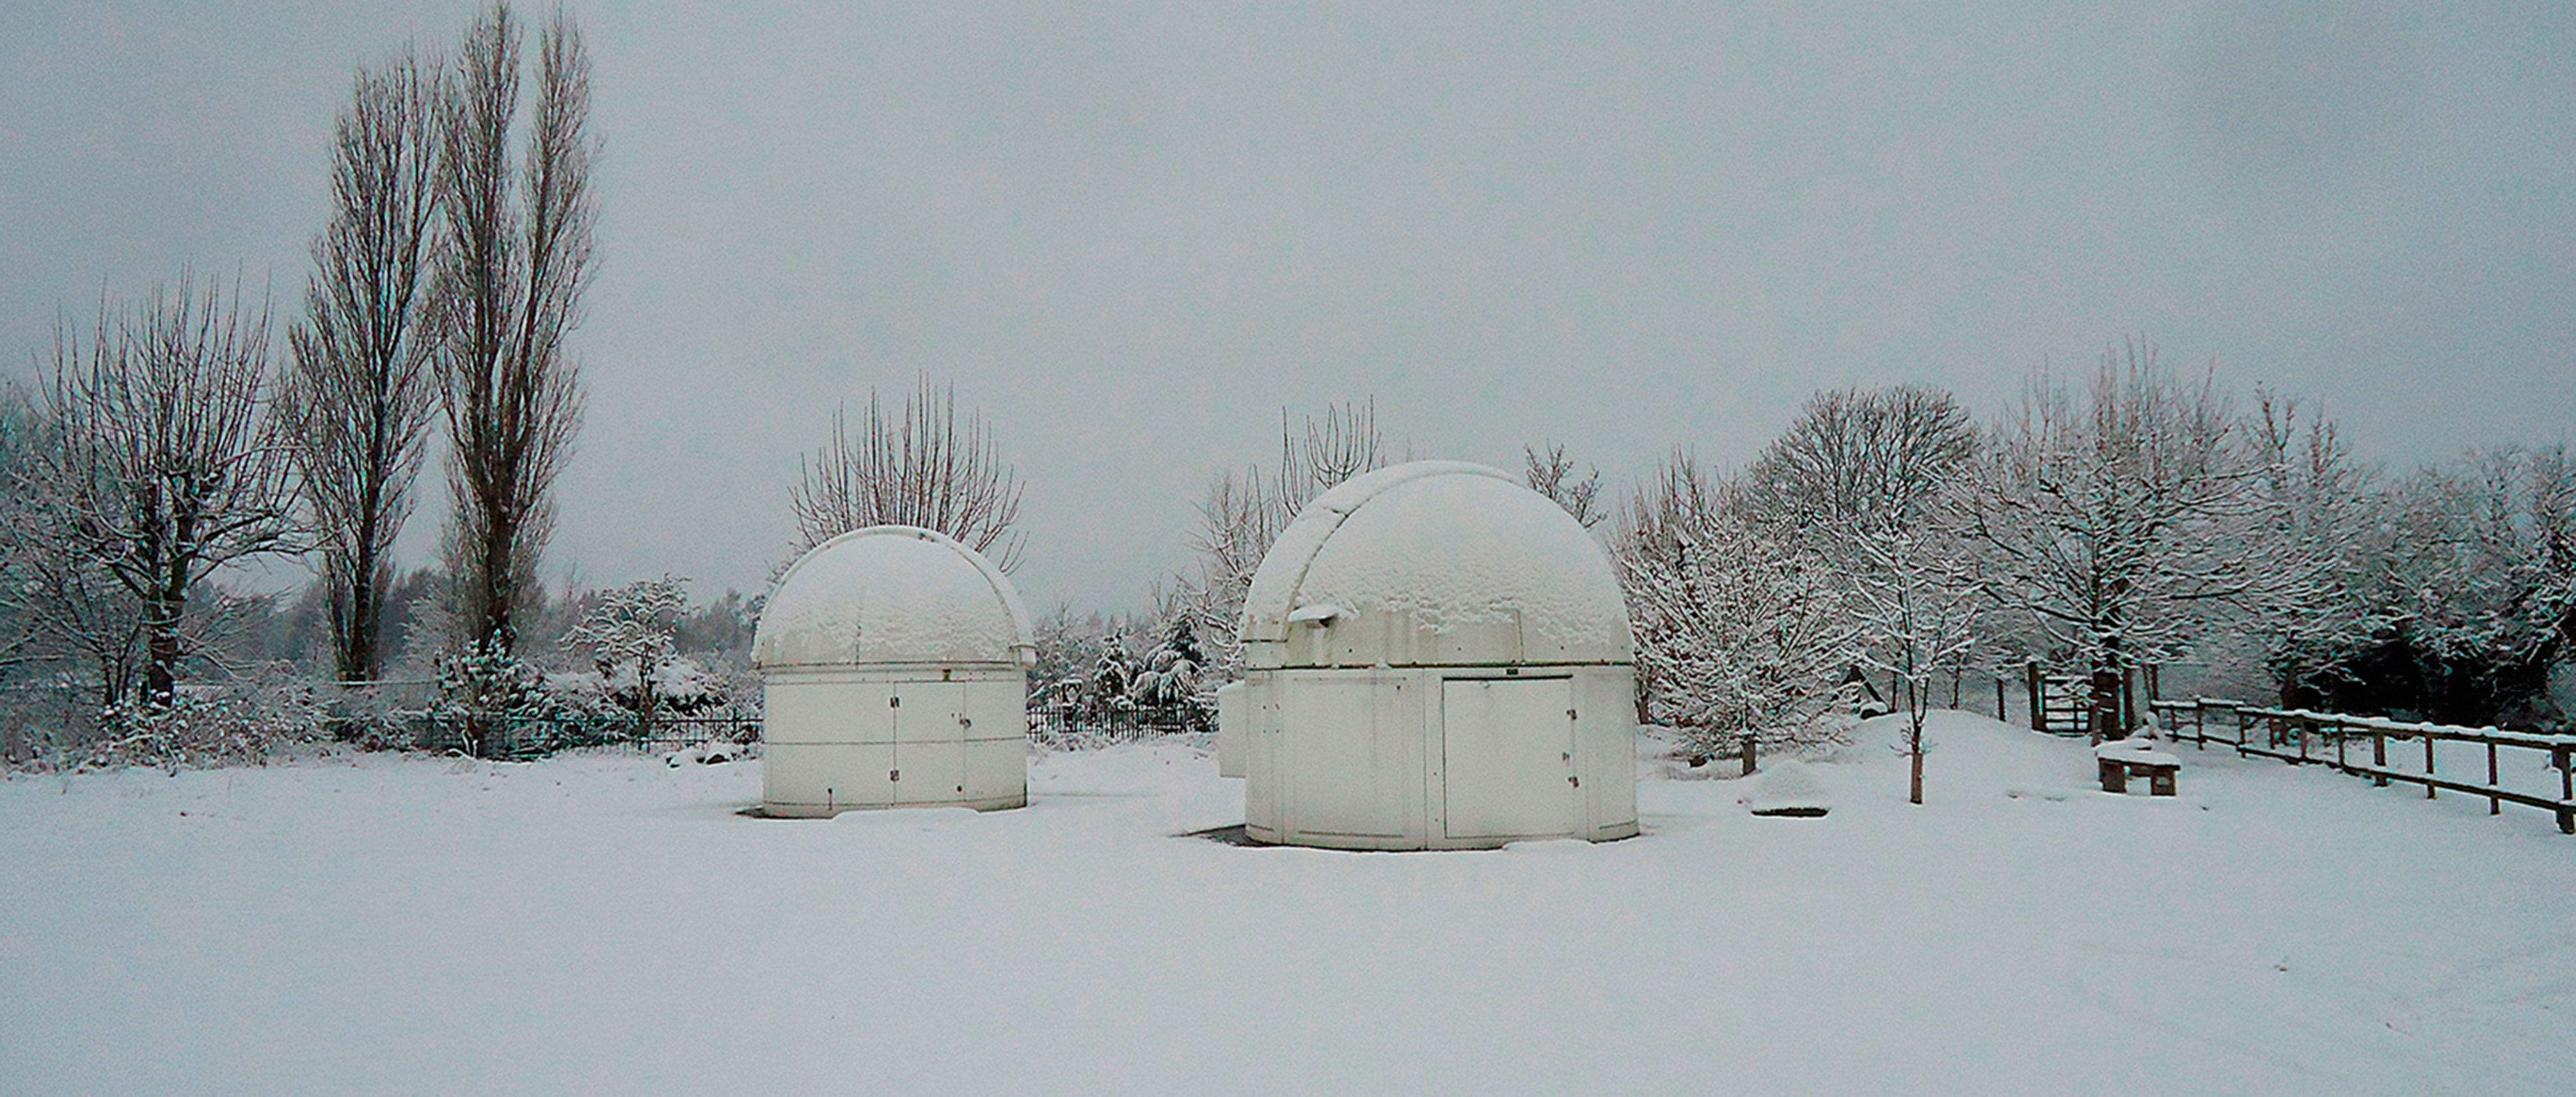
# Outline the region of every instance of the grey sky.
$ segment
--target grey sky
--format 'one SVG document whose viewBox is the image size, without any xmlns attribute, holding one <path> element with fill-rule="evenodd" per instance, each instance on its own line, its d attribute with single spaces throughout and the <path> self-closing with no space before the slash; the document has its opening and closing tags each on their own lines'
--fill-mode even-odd
<svg viewBox="0 0 2576 1097">
<path fill-rule="evenodd" d="M 2122 332 L 2146 331 L 2171 358 L 2323 398 L 2368 456 L 2405 464 L 2486 442 L 2566 440 L 2576 403 L 2576 4 L 1767 4 L 1594 6 L 1156 5 L 577 5 L 596 55 L 604 264 L 577 342 L 592 396 L 548 572 L 603 583 L 671 570 L 698 579 L 699 594 L 757 586 L 790 537 L 784 492 L 839 399 L 932 376 L 987 413 L 1027 485 L 1028 558 L 1017 577 L 1030 602 L 1126 608 L 1185 560 L 1192 499 L 1221 467 L 1272 458 L 1280 409 L 1376 395 L 1382 424 L 1419 454 L 1513 463 L 1523 442 L 1555 437 L 1624 488 L 1676 444 L 1730 468 L 1768 440 L 1814 387 L 1907 380 L 1950 386 L 1990 413 L 2043 361 L 2082 367 Z M 16 376 L 50 343 L 51 321 L 194 264 L 272 282 L 283 311 L 300 301 L 307 241 L 324 216 L 325 142 L 351 73 L 408 37 L 441 46 L 461 33 L 473 4 L 16 4 L 0 10 L 0 353 Z M 439 515 L 433 490 L 404 547 L 422 561 Z"/>
</svg>

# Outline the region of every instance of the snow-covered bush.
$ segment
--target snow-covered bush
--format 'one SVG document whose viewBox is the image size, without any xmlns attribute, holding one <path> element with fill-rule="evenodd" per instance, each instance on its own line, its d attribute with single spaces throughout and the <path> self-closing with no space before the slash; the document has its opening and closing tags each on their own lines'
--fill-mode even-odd
<svg viewBox="0 0 2576 1097">
<path fill-rule="evenodd" d="M 602 592 L 597 602 L 564 637 L 564 647 L 587 654 L 602 683 L 602 699 L 636 715 L 648 725 L 660 708 L 677 708 L 662 688 L 667 684 L 682 687 L 690 703 L 703 708 L 707 703 L 708 676 L 693 663 L 683 672 L 675 638 L 678 625 L 688 610 L 682 579 L 669 575 L 643 580 Z"/>
<path fill-rule="evenodd" d="M 1202 689 L 1201 677 L 1207 661 L 1196 640 L 1196 624 L 1189 614 L 1173 615 L 1160 643 L 1145 655 L 1129 682 L 1128 694 L 1141 712 L 1191 730 L 1205 730 L 1213 726 L 1213 688 Z"/>
<path fill-rule="evenodd" d="M 428 714 L 435 745 L 451 745 L 477 757 L 528 756 L 611 741 L 627 734 L 632 724 L 626 717 L 586 705 L 579 688 L 551 689 L 548 675 L 511 653 L 479 640 L 463 651 L 439 659 L 438 699 Z"/>
<path fill-rule="evenodd" d="M 145 703 L 115 707 L 99 712 L 94 737 L 35 762 L 42 768 L 89 769 L 147 766 L 173 772 L 183 769 L 264 764 L 279 748 L 324 737 L 323 711 L 309 682 L 274 669 L 221 684 L 192 684 L 179 687 L 168 704 Z"/>
</svg>

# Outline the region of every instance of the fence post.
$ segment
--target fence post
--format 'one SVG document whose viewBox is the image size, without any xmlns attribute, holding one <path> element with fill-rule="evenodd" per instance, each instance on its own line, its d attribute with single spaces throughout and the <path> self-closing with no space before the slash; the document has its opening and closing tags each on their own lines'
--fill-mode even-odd
<svg viewBox="0 0 2576 1097">
<path fill-rule="evenodd" d="M 2045 717 L 2043 687 L 2038 660 L 2030 660 L 2024 665 L 2029 704 L 2029 717 L 2033 731 L 2048 732 Z"/>
<path fill-rule="evenodd" d="M 2373 728 L 2374 745 L 2373 762 L 2375 771 L 2373 779 L 2375 787 L 2387 787 L 2389 782 L 2384 772 L 2387 766 L 2386 755 L 2386 730 L 2382 728 Z"/>
<path fill-rule="evenodd" d="M 2485 743 L 2488 767 L 2488 785 L 2491 789 L 2499 786 L 2496 743 L 2491 738 Z M 2490 815 L 2500 815 L 2500 800 L 2494 796 L 2490 796 Z"/>
<path fill-rule="evenodd" d="M 2562 833 L 2576 834 L 2576 776 L 2571 776 L 2571 757 L 2576 757 L 2576 751 L 2564 746 L 2553 748 L 2553 762 L 2560 772 L 2562 780 L 2561 804 L 2557 812 L 2557 820 Z"/>
<path fill-rule="evenodd" d="M 1756 739 L 1750 731 L 1742 736 L 1741 775 L 1749 776 L 1757 771 Z"/>
<path fill-rule="evenodd" d="M 2427 731 L 2422 733 L 2425 763 L 2425 772 L 2428 779 L 2435 773 L 2434 736 Z M 2438 789 L 2428 781 L 2426 785 L 2426 799 L 2435 799 L 2438 795 Z"/>
<path fill-rule="evenodd" d="M 2007 721 L 2005 684 L 2004 680 L 1999 674 L 1994 680 L 1996 703 L 1996 710 L 1995 719 L 1999 722 Z"/>
</svg>

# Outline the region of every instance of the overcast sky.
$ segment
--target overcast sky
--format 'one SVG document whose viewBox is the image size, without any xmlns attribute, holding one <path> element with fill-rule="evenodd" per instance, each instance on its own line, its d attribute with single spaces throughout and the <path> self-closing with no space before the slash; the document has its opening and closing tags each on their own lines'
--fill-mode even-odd
<svg viewBox="0 0 2576 1097">
<path fill-rule="evenodd" d="M 1516 464 L 1522 443 L 1556 438 L 1624 490 L 1675 445 L 1732 468 L 1769 440 L 1816 387 L 1908 381 L 1951 387 L 1990 415 L 2044 362 L 2083 367 L 2123 333 L 2146 332 L 2170 359 L 2323 399 L 2367 456 L 2403 466 L 2483 443 L 2567 441 L 2576 411 L 2576 3 L 1781 3 L 1641 5 L 978 5 L 574 5 L 595 54 L 602 267 L 575 345 L 591 396 L 546 574 L 596 584 L 676 571 L 705 594 L 758 587 L 790 538 L 787 489 L 839 401 L 931 376 L 986 413 L 1027 487 L 1022 588 L 1032 606 L 1138 607 L 1150 582 L 1186 565 L 1193 499 L 1222 467 L 1273 458 L 1280 415 L 1374 395 L 1382 424 L 1417 454 Z M 19 3 L 0 6 L 0 355 L 16 377 L 48 350 L 57 309 L 79 318 L 188 264 L 272 284 L 282 312 L 298 307 L 325 201 L 326 141 L 353 72 L 407 39 L 443 47 L 470 21 L 470 2 Z M 442 510 L 435 487 L 402 548 L 423 563 Z"/>
</svg>

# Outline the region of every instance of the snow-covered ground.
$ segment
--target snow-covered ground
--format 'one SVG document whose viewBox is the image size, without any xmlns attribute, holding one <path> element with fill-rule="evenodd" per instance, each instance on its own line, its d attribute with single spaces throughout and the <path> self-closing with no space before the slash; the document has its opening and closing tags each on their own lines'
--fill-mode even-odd
<svg viewBox="0 0 2576 1097">
<path fill-rule="evenodd" d="M 2420 793 L 2186 746 L 2179 800 L 2099 794 L 2087 749 L 1959 713 L 1940 715 L 1924 807 L 1909 807 L 1886 720 L 1815 772 L 1836 806 L 1824 819 L 1751 817 L 1741 781 L 1670 779 L 1650 760 L 1642 838 L 1600 846 L 1552 842 L 1485 853 L 1361 854 L 1235 847 L 1175 834 L 1241 821 L 1240 782 L 1217 779 L 1210 758 L 1174 744 L 1040 759 L 1027 810 L 868 813 L 827 821 L 758 821 L 735 812 L 758 798 L 758 762 L 667 769 L 654 759 L 592 756 L 513 766 L 374 756 L 172 776 L 147 772 L 0 781 L 0 1093 L 61 1093 L 2249 1093 L 2558 1094 L 2574 1085 L 2565 1050 L 2576 1033 L 2576 846 L 2545 814 Z"/>
</svg>

